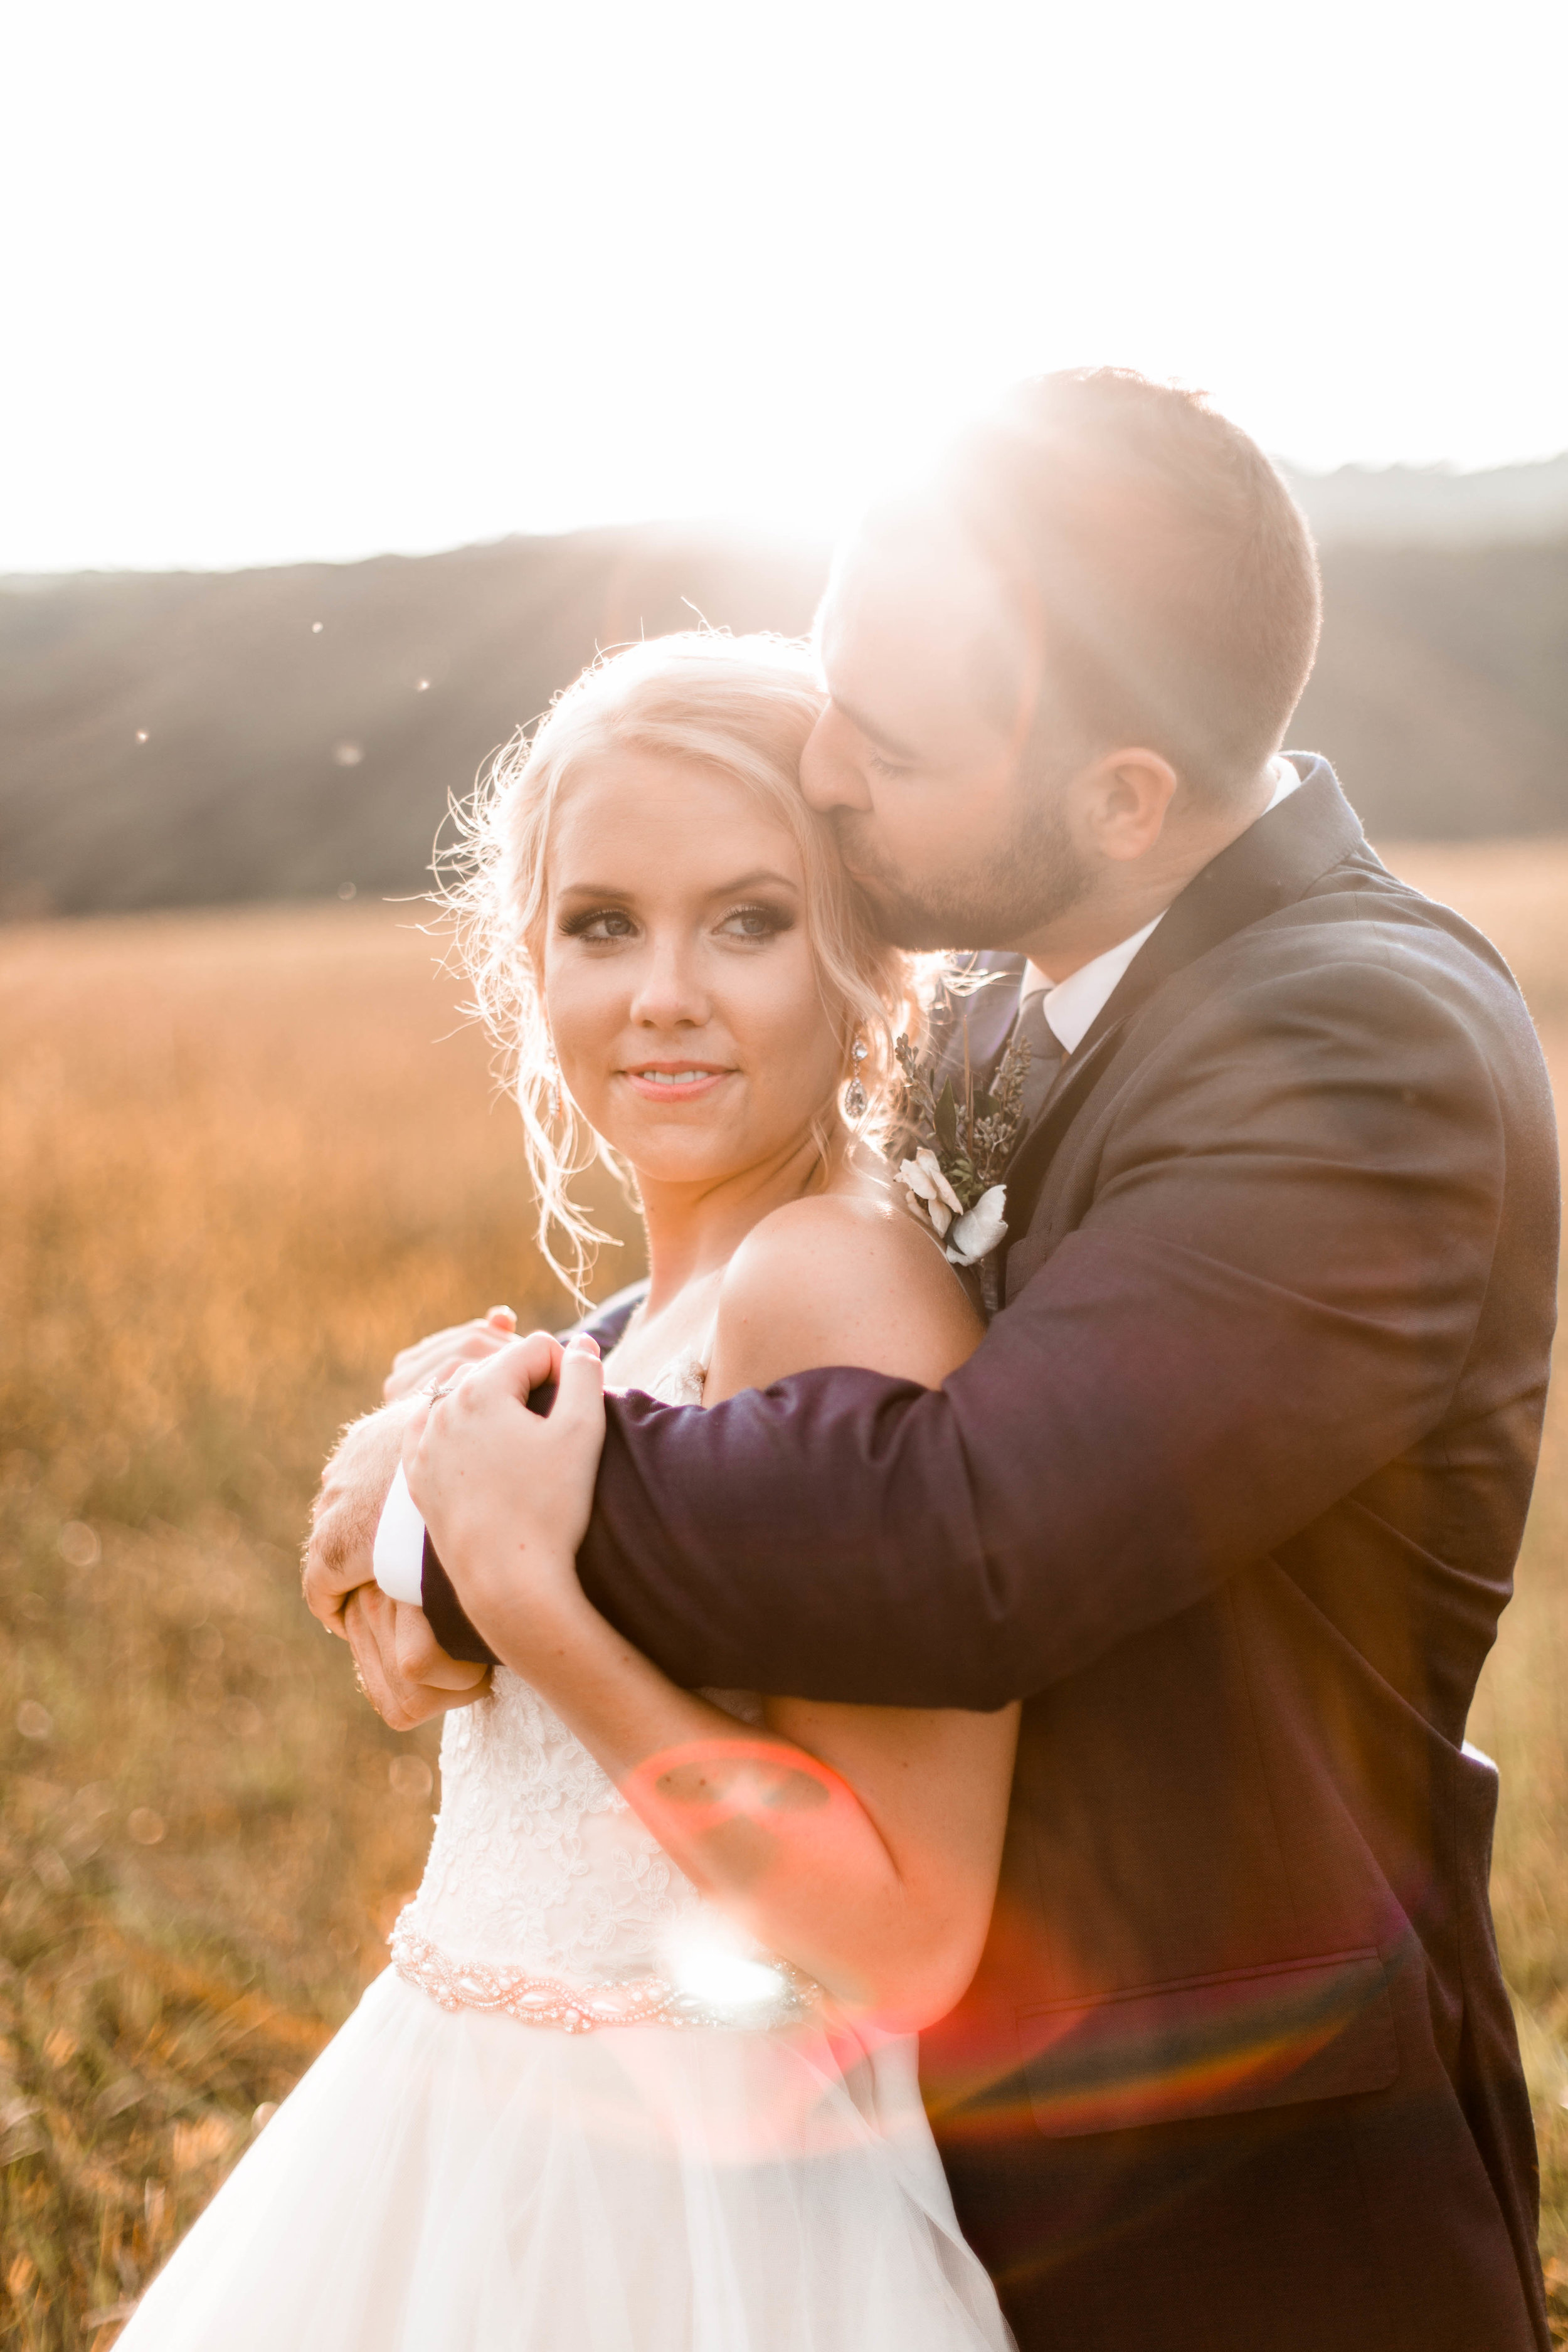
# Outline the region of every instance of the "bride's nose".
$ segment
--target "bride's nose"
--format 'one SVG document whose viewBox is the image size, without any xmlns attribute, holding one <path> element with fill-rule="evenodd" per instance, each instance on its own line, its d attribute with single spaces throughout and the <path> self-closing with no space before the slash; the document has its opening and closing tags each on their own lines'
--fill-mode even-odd
<svg viewBox="0 0 1568 2352">
<path fill-rule="evenodd" d="M 650 939 L 629 1006 L 631 1021 L 638 1026 L 663 1030 L 706 1025 L 711 1015 L 710 998 L 701 981 L 695 942 L 668 933 Z"/>
</svg>

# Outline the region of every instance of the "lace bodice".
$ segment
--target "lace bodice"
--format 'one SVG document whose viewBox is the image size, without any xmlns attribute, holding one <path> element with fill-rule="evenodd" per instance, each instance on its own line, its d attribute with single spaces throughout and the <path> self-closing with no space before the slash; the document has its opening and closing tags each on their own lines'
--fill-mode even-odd
<svg viewBox="0 0 1568 2352">
<path fill-rule="evenodd" d="M 462 1974 L 490 1987 L 517 1975 L 581 1990 L 679 1984 L 696 1953 L 696 1976 L 746 1984 L 747 1969 L 784 1967 L 742 1939 L 664 1853 L 593 1757 L 524 1680 L 499 1666 L 485 1697 L 446 1717 L 441 1749 L 442 1802 L 423 1881 L 393 1940 L 397 1965 L 436 1990 Z M 700 1403 L 706 1350 L 690 1349 L 671 1363 L 652 1388 L 667 1402 Z M 747 1693 L 705 1694 L 741 1722 L 761 1722 L 761 1702 Z M 436 1955 L 414 1966 L 413 1954 Z"/>
</svg>

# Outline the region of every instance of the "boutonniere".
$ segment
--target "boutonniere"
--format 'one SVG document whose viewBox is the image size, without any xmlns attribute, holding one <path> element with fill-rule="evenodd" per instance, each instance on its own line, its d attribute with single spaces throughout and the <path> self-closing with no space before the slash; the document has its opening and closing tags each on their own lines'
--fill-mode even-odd
<svg viewBox="0 0 1568 2352">
<path fill-rule="evenodd" d="M 931 1067 L 918 1063 L 907 1036 L 900 1034 L 894 1046 L 905 1084 L 907 1107 L 918 1148 L 902 1161 L 898 1175 L 914 1212 L 928 1220 L 948 1259 L 957 1266 L 974 1265 L 1005 1236 L 1005 1186 L 999 1180 L 1020 1137 L 1022 1088 L 1031 1057 L 1026 1041 L 1009 1043 L 989 1090 L 974 1087 L 966 1069 L 962 1100 L 949 1077 L 937 1092 Z"/>
</svg>

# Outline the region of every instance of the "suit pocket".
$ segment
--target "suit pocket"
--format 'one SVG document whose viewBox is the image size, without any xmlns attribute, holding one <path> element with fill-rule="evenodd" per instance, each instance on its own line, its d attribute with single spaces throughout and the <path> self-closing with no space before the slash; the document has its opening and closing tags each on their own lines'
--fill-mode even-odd
<svg viewBox="0 0 1568 2352">
<path fill-rule="evenodd" d="M 1398 2072 L 1397 2042 L 1384 1969 L 1374 1948 L 1304 1959 L 1018 2011 L 1024 2074 L 1036 2126 L 1047 2137 L 1068 2137 L 1247 2111 L 1384 2089 Z"/>
</svg>

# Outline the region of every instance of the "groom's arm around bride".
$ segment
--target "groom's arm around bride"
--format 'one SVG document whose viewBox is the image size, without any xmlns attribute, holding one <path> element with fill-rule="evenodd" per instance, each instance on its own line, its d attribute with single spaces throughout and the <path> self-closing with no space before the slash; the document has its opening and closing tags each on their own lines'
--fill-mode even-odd
<svg viewBox="0 0 1568 2352">
<path fill-rule="evenodd" d="M 963 2222 L 1020 2323 L 1036 2297 L 1055 2329 L 1163 2307 L 1164 2347 L 1425 2345 L 1525 2347 L 1534 2336 L 1534 2145 L 1486 1901 L 1496 1775 L 1464 1746 L 1466 1710 L 1509 1587 L 1531 1479 L 1553 1311 L 1556 1181 L 1550 1107 L 1532 1031 L 1505 971 L 1473 933 L 1384 877 L 1321 767 L 1173 910 L 1161 970 L 1128 975 L 1137 1000 L 1055 1115 L 1063 1124 L 1006 1265 L 1006 1305 L 974 1359 L 932 1396 L 848 1373 L 819 1373 L 700 1416 L 624 1399 L 615 1414 L 580 1574 L 594 1601 L 683 1682 L 772 1683 L 825 1697 L 987 1707 L 1026 1697 L 1011 1831 L 991 1946 L 965 2003 L 926 2043 L 924 2074 Z M 1191 2333 L 1173 2315 L 1202 2250 Z"/>
</svg>

